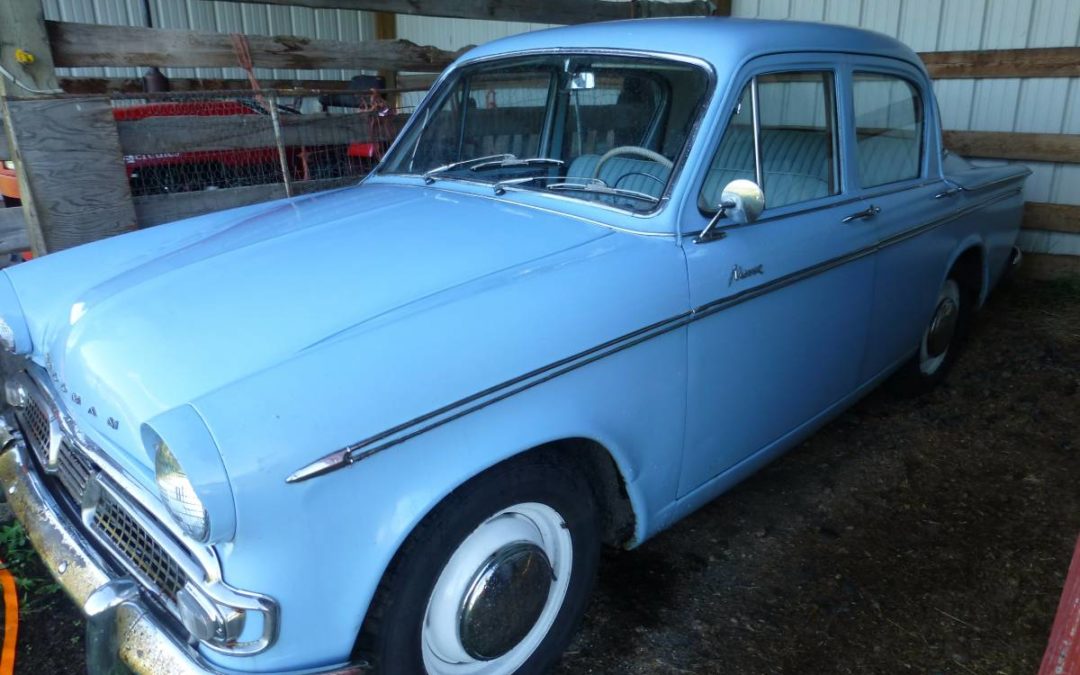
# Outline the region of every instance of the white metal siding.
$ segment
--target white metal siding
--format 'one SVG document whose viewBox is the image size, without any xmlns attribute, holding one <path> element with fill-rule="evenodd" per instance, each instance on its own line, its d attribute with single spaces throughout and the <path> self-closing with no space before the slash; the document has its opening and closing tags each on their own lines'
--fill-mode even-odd
<svg viewBox="0 0 1080 675">
<path fill-rule="evenodd" d="M 897 37 L 917 51 L 933 51 L 1080 46 L 1080 3 L 1076 0 L 733 0 L 734 16 L 821 21 L 857 26 Z M 940 80 L 934 86 L 945 128 L 960 130 L 1080 133 L 1080 85 L 1075 78 L 1042 78 L 1032 79 Z M 1025 162 L 1034 171 L 1024 191 L 1027 200 L 1080 205 L 1080 165 Z M 986 165 L 998 162 L 979 160 Z"/>
<path fill-rule="evenodd" d="M 733 0 L 733 16 L 822 21 L 857 26 L 895 36 L 919 51 L 1067 46 L 1080 46 L 1080 0 Z M 944 80 L 934 83 L 945 127 L 962 130 L 1080 133 L 1080 88 L 1075 77 L 1034 79 Z M 194 0 L 151 0 L 156 27 L 256 34 L 286 34 L 352 41 L 374 38 L 373 14 L 348 10 L 327 10 Z M 453 50 L 516 33 L 550 27 L 546 24 L 499 21 L 480 21 L 399 15 L 397 19 L 398 36 L 413 42 Z M 46 15 L 51 19 L 110 24 L 144 25 L 142 0 L 44 0 Z M 1080 165 L 1027 162 L 1034 172 L 1025 189 L 1026 199 L 1080 205 Z M 360 71 L 304 71 L 256 69 L 259 77 L 343 79 Z M 168 69 L 170 76 L 244 77 L 239 69 Z M 80 75 L 138 77 L 140 69 L 128 68 L 78 68 Z"/>
</svg>

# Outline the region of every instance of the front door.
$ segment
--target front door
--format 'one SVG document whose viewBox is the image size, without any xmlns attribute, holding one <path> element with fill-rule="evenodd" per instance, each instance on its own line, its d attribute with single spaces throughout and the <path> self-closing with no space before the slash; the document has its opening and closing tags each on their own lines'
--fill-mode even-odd
<svg viewBox="0 0 1080 675">
<path fill-rule="evenodd" d="M 865 348 L 874 277 L 873 232 L 851 219 L 866 207 L 846 192 L 841 149 L 849 144 L 838 131 L 848 116 L 837 103 L 839 71 L 825 63 L 816 69 L 808 57 L 797 70 L 779 70 L 766 64 L 755 70 L 732 114 L 703 182 L 700 203 L 705 218 L 729 180 L 741 177 L 761 182 L 767 206 L 758 220 L 741 226 L 726 219 L 718 221 L 717 235 L 700 241 L 688 236 L 685 241 L 691 303 L 698 318 L 688 326 L 688 395 L 684 460 L 680 483 L 680 496 L 771 446 L 821 415 L 856 389 Z"/>
</svg>

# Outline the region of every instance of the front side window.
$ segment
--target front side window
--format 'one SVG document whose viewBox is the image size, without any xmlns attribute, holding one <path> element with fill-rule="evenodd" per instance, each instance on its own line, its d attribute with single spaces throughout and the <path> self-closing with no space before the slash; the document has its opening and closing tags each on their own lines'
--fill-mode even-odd
<svg viewBox="0 0 1080 675">
<path fill-rule="evenodd" d="M 812 200 L 839 193 L 839 174 L 833 77 L 832 72 L 786 72 L 758 76 L 746 86 L 725 130 L 721 143 L 711 163 L 699 200 L 702 211 L 715 212 L 724 188 L 731 180 L 744 179 L 760 182 L 768 209 Z M 758 172 L 753 138 L 755 115 L 759 126 L 761 165 Z M 758 110 L 754 109 L 752 92 L 756 85 Z"/>
<path fill-rule="evenodd" d="M 656 208 L 669 183 L 707 95 L 709 79 L 703 68 L 673 60 L 579 54 L 559 54 L 501 59 L 464 68 L 417 113 L 420 117 L 379 170 L 382 174 L 422 175 L 430 181 L 448 178 L 493 184 L 498 189 L 522 189 L 559 194 L 641 212 Z"/>
<path fill-rule="evenodd" d="M 916 178 L 920 175 L 923 134 L 923 106 L 917 88 L 907 80 L 892 75 L 856 72 L 853 81 L 853 89 L 859 180 L 861 186 L 865 188 Z"/>
</svg>

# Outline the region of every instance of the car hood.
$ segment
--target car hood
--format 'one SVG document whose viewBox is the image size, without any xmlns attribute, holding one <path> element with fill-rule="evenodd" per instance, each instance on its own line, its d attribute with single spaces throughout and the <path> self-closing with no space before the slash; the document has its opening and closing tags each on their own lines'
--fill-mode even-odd
<svg viewBox="0 0 1080 675">
<path fill-rule="evenodd" d="M 23 299 L 38 357 L 45 361 L 76 423 L 93 428 L 133 454 L 142 453 L 138 427 L 155 415 L 292 356 L 332 336 L 378 316 L 405 309 L 414 302 L 604 236 L 611 231 L 600 225 L 527 207 L 428 187 L 365 185 L 343 190 L 172 223 L 164 241 L 139 243 L 124 236 L 96 244 L 67 265 L 49 264 L 51 256 L 10 273 L 19 293 L 47 273 L 50 285 L 65 287 L 65 302 L 39 308 Z M 91 252 L 99 267 L 86 271 Z M 102 271 L 112 258 L 117 269 Z"/>
</svg>

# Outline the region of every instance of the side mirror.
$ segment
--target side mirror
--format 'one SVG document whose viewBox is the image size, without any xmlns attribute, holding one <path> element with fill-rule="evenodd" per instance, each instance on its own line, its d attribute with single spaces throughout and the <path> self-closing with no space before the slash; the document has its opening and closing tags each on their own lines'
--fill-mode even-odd
<svg viewBox="0 0 1080 675">
<path fill-rule="evenodd" d="M 717 212 L 697 238 L 698 242 L 708 241 L 719 220 L 725 216 L 729 217 L 732 221 L 738 224 L 747 224 L 756 221 L 765 207 L 765 199 L 762 189 L 755 182 L 745 179 L 737 179 L 728 183 L 723 190 Z"/>
<path fill-rule="evenodd" d="M 762 190 L 755 182 L 744 179 L 736 179 L 727 184 L 722 192 L 720 207 L 735 223 L 742 224 L 752 223 L 759 217 L 765 206 L 765 198 Z"/>
</svg>

